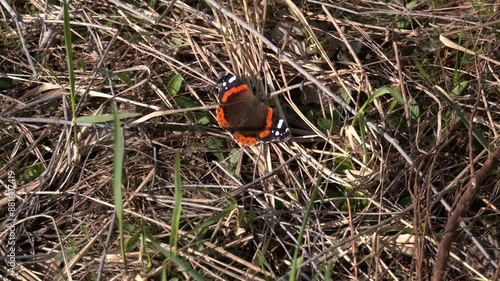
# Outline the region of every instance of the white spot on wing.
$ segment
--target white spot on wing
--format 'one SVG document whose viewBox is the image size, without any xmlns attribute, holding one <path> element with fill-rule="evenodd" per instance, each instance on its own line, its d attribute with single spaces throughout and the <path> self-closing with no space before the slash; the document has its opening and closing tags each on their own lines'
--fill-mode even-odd
<svg viewBox="0 0 500 281">
<path fill-rule="evenodd" d="M 277 125 L 277 128 L 280 129 L 282 128 L 284 121 L 283 119 L 279 119 L 279 121 Z"/>
<path fill-rule="evenodd" d="M 236 80 L 236 76 L 233 75 L 228 81 L 228 83 L 232 83 Z"/>
</svg>

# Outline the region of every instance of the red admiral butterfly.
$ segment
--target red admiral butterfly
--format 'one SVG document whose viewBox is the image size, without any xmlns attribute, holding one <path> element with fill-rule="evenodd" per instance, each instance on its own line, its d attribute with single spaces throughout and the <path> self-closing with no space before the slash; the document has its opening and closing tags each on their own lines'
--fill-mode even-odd
<svg viewBox="0 0 500 281">
<path fill-rule="evenodd" d="M 276 141 L 284 141 L 290 139 L 290 132 L 283 119 L 278 116 L 271 108 L 260 101 L 253 93 L 246 84 L 242 83 L 235 75 L 225 72 L 221 72 L 217 83 L 218 89 L 218 97 L 219 105 L 216 110 L 217 116 L 217 120 L 220 126 L 232 133 L 235 140 L 244 145 L 254 145 L 261 142 L 266 143 Z"/>
</svg>

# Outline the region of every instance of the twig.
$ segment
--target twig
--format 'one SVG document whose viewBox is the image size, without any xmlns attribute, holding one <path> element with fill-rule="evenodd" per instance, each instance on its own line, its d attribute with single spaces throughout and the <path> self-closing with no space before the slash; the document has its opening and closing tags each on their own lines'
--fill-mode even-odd
<svg viewBox="0 0 500 281">
<path fill-rule="evenodd" d="M 69 125 L 73 124 L 71 120 L 67 120 L 55 118 L 25 117 L 0 117 L 0 121 L 4 122 L 21 123 L 39 123 L 52 124 Z M 109 127 L 108 125 L 93 123 L 78 122 L 74 124 L 77 126 L 90 127 L 95 127 L 104 128 Z"/>
<path fill-rule="evenodd" d="M 52 24 L 50 24 L 50 25 L 46 31 L 44 33 L 41 41 L 39 45 L 40 48 L 44 48 L 48 46 L 49 40 L 52 36 L 54 33 L 56 29 L 56 24 L 54 23 Z M 59 13 L 56 17 L 56 21 L 61 21 L 62 24 L 62 20 L 64 12 L 62 8 Z M 44 19 L 44 24 L 48 22 L 45 21 L 48 19 Z"/>
<path fill-rule="evenodd" d="M 485 162 L 483 166 L 469 182 L 465 191 L 456 201 L 454 205 L 454 210 L 450 212 L 449 218 L 445 227 L 443 238 L 439 246 L 435 265 L 434 267 L 432 281 L 442 281 L 449 256 L 449 251 L 452 243 L 457 234 L 456 230 L 459 224 L 461 218 L 468 209 L 475 198 L 482 184 L 486 178 L 489 171 L 496 166 L 500 159 L 500 146 L 493 153 Z"/>
<path fill-rule="evenodd" d="M 485 60 L 500 66 L 500 61 L 491 58 L 481 54 L 479 54 L 475 52 L 464 47 L 458 45 L 442 35 L 440 35 L 439 40 L 446 46 L 450 48 L 458 50 Z"/>
<path fill-rule="evenodd" d="M 35 67 L 31 56 L 27 47 L 25 39 L 24 39 L 22 31 L 20 22 L 20 18 L 9 4 L 4 0 L 0 0 L 0 2 L 6 9 L 12 17 L 12 19 L 14 22 L 16 26 L 20 41 L 21 41 L 22 46 L 23 50 L 25 53 L 29 64 L 32 70 L 34 78 L 38 76 L 38 73 Z"/>
<path fill-rule="evenodd" d="M 164 12 L 158 17 L 155 21 L 156 24 L 160 23 L 163 19 L 170 11 L 174 6 L 177 1 L 178 0 L 171 0 L 171 2 Z"/>
</svg>

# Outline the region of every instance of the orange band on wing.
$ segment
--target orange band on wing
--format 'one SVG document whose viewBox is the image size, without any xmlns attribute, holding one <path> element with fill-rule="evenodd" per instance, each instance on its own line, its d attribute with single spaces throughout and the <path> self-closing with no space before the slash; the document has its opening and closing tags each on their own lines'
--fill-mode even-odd
<svg viewBox="0 0 500 281">
<path fill-rule="evenodd" d="M 220 126 L 225 129 L 229 128 L 230 126 L 229 122 L 226 120 L 224 112 L 222 107 L 218 106 L 216 110 L 216 114 L 217 120 Z"/>
<path fill-rule="evenodd" d="M 255 145 L 258 141 L 256 138 L 252 137 L 246 137 L 240 133 L 238 132 L 237 131 L 234 135 L 235 140 L 244 145 Z"/>
<path fill-rule="evenodd" d="M 266 124 L 265 128 L 259 135 L 260 138 L 263 139 L 267 138 L 270 134 L 271 132 L 270 130 L 272 126 L 273 110 L 273 109 L 269 107 L 268 110 L 266 118 Z"/>
<path fill-rule="evenodd" d="M 221 100 L 222 103 L 226 103 L 229 97 L 233 94 L 234 94 L 238 93 L 247 89 L 247 85 L 245 84 L 243 84 L 237 87 L 234 87 L 225 92 L 222 97 Z"/>
</svg>

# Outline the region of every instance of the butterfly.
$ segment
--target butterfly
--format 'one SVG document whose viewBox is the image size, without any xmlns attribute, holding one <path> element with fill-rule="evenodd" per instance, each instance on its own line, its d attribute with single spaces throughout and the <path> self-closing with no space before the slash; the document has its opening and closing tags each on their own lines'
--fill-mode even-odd
<svg viewBox="0 0 500 281">
<path fill-rule="evenodd" d="M 259 100 L 249 88 L 234 75 L 225 71 L 220 73 L 217 84 L 218 90 L 218 100 L 219 104 L 216 110 L 217 121 L 221 127 L 229 131 L 237 142 L 244 145 L 254 145 L 258 143 L 265 143 L 278 141 L 287 141 L 290 137 L 290 131 L 285 122 L 273 109 Z"/>
</svg>

